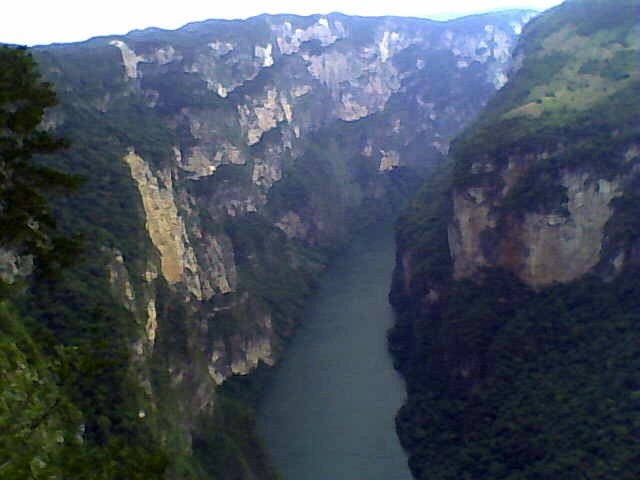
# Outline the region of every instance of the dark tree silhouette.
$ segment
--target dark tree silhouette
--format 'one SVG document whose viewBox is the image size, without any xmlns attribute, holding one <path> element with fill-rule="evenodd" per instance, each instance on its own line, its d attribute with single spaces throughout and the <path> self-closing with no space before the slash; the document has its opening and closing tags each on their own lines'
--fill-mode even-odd
<svg viewBox="0 0 640 480">
<path fill-rule="evenodd" d="M 19 47 L 0 46 L 0 245 L 19 255 L 32 255 L 43 266 L 61 262 L 74 243 L 67 239 L 51 237 L 55 224 L 47 199 L 48 193 L 67 193 L 75 190 L 81 181 L 79 177 L 66 174 L 47 166 L 41 155 L 56 152 L 66 148 L 67 143 L 64 139 L 56 138 L 41 126 L 45 110 L 56 105 L 56 96 L 50 84 L 42 80 L 33 57 L 25 48 Z"/>
</svg>

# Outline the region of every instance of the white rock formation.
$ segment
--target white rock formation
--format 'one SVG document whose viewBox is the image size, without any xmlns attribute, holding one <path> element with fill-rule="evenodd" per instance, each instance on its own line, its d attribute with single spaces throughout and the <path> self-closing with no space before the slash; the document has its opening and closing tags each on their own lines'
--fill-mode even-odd
<svg viewBox="0 0 640 480">
<path fill-rule="evenodd" d="M 125 76 L 132 79 L 138 78 L 139 74 L 138 69 L 138 63 L 144 60 L 144 57 L 138 55 L 124 42 L 120 40 L 114 40 L 109 43 L 116 47 L 120 50 L 122 58 L 123 63 L 125 68 Z"/>
</svg>

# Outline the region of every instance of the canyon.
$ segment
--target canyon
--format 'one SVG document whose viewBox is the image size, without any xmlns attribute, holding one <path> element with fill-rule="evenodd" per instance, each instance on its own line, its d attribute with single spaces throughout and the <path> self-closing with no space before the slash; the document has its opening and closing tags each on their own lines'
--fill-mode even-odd
<svg viewBox="0 0 640 480">
<path fill-rule="evenodd" d="M 284 354 L 286 343 L 304 317 L 304 303 L 323 269 L 357 230 L 380 219 L 391 219 L 448 151 L 451 139 L 467 125 L 494 92 L 506 83 L 516 38 L 533 12 L 510 11 L 443 22 L 391 17 L 265 15 L 242 21 L 211 20 L 187 25 L 175 31 L 151 29 L 74 44 L 57 44 L 35 48 L 33 54 L 45 79 L 55 87 L 60 105 L 47 111 L 42 123 L 50 134 L 70 139 L 71 148 L 46 160 L 49 165 L 85 178 L 78 194 L 52 203 L 62 231 L 82 235 L 89 260 L 75 268 L 68 281 L 48 300 L 39 300 L 44 316 L 68 290 L 89 310 L 100 307 L 111 320 L 95 325 L 93 316 L 78 321 L 72 338 L 85 337 L 89 328 L 128 355 L 118 392 L 170 457 L 169 477 L 219 475 L 228 468 L 251 478 L 269 478 L 269 468 L 254 460 L 256 444 L 239 439 L 222 425 L 233 407 L 251 424 L 250 406 L 239 406 L 219 393 L 241 377 L 274 365 Z M 105 408 L 91 407 L 84 429 L 98 436 L 111 434 L 101 417 L 118 424 L 118 413 L 97 413 Z M 55 330 L 62 342 L 72 321 L 61 318 Z M 212 450 L 228 452 L 217 464 L 208 458 Z M 114 337 L 109 322 L 127 332 Z"/>
<path fill-rule="evenodd" d="M 538 17 L 531 11 L 504 11 L 440 22 L 414 18 L 382 17 L 263 15 L 245 20 L 206 20 L 171 31 L 154 28 L 75 43 L 38 46 L 28 53 L 2 46 L 3 58 L 31 83 L 41 80 L 30 68 L 42 72 L 41 105 L 23 115 L 41 123 L 33 138 L 67 138 L 33 158 L 33 172 L 72 186 L 42 204 L 17 238 L 38 238 L 38 248 L 24 248 L 12 238 L 0 245 L 0 326 L 6 340 L 0 352 L 0 366 L 10 374 L 0 399 L 19 425 L 36 425 L 36 436 L 15 436 L 25 447 L 0 467 L 48 479 L 63 472 L 82 478 L 275 479 L 280 477 L 257 430 L 256 417 L 279 370 L 297 357 L 296 332 L 307 339 L 305 318 L 313 322 L 314 295 L 342 299 L 341 256 L 351 243 L 369 248 L 389 235 L 372 233 L 371 226 L 396 219 L 396 263 L 390 297 L 397 316 L 388 337 L 394 364 L 406 379 L 407 397 L 395 423 L 414 478 L 569 478 L 586 464 L 602 478 L 632 478 L 638 429 L 635 419 L 637 349 L 631 344 L 638 327 L 638 158 L 638 27 L 632 2 L 572 0 Z M 6 145 L 41 145 L 33 139 L 19 143 L 21 102 L 2 104 L 3 163 L 13 153 Z M 372 300 L 383 328 L 388 328 L 391 313 Z M 307 393 L 324 388 L 318 373 L 309 375 Z M 265 436 L 275 446 L 279 427 L 270 425 Z M 366 315 L 345 303 L 353 318 Z M 397 381 L 390 369 L 382 377 Z"/>
</svg>

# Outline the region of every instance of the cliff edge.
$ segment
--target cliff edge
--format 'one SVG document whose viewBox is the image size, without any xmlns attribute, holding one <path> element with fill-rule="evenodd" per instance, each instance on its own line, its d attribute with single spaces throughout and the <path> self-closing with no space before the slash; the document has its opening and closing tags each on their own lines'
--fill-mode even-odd
<svg viewBox="0 0 640 480">
<path fill-rule="evenodd" d="M 633 341 L 640 327 L 638 315 L 640 227 L 637 221 L 640 190 L 640 146 L 637 6 L 633 2 L 569 1 L 528 23 L 514 52 L 514 70 L 510 81 L 485 108 L 476 121 L 452 143 L 448 164 L 431 178 L 398 223 L 398 257 L 391 299 L 401 317 L 390 335 L 391 350 L 408 381 L 408 399 L 397 419 L 400 438 L 411 455 L 411 467 L 417 478 L 578 478 L 581 471 L 600 478 L 631 478 L 638 475 L 633 444 L 638 442 L 637 405 L 638 385 L 631 374 L 640 350 Z"/>
</svg>

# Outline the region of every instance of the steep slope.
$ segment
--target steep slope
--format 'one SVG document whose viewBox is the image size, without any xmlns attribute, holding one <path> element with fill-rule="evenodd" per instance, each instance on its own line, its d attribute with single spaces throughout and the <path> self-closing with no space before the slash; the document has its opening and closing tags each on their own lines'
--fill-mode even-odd
<svg viewBox="0 0 640 480">
<path fill-rule="evenodd" d="M 638 66 L 639 28 L 636 2 L 575 1 L 563 4 L 527 24 L 515 53 L 517 71 L 474 123 L 453 143 L 449 165 L 433 176 L 398 224 L 399 253 L 391 299 L 401 316 L 390 336 L 391 347 L 408 381 L 409 398 L 396 420 L 402 442 L 411 454 L 411 467 L 417 478 L 636 478 L 638 474 L 638 383 L 634 373 L 640 360 L 638 303 L 640 230 L 638 223 L 640 115 Z"/>
<path fill-rule="evenodd" d="M 66 142 L 38 128 L 45 109 L 55 104 L 55 95 L 50 85 L 42 81 L 32 57 L 26 50 L 0 46 L 0 167 L 0 208 L 2 272 L 0 278 L 0 472 L 3 479 L 42 478 L 145 478 L 161 475 L 167 464 L 163 449 L 157 444 L 144 424 L 136 420 L 129 410 L 136 403 L 123 398 L 115 404 L 108 401 L 122 393 L 119 380 L 126 376 L 126 356 L 115 357 L 120 340 L 105 342 L 104 338 L 90 334 L 64 346 L 44 324 L 46 320 L 38 309 L 38 304 L 29 300 L 29 284 L 56 285 L 61 277 L 61 269 L 70 266 L 78 252 L 76 239 L 60 236 L 47 199 L 52 194 L 70 193 L 78 184 L 78 178 L 60 172 L 34 160 L 34 156 L 50 154 L 64 148 Z M 77 316 L 93 319 L 96 325 L 104 316 L 100 312 L 82 311 Z M 97 421 L 110 429 L 108 436 L 94 430 L 90 422 Z M 35 317 L 21 315 L 15 303 L 30 311 Z M 114 334 L 122 333 L 115 321 L 111 326 Z M 119 416 L 106 417 L 115 408 L 119 409 Z M 74 319 L 72 315 L 67 333 L 72 333 Z M 95 414 L 86 419 L 89 408 Z"/>
<path fill-rule="evenodd" d="M 55 85 L 61 105 L 47 113 L 44 127 L 71 140 L 71 149 L 45 162 L 87 179 L 76 196 L 55 201 L 55 211 L 64 233 L 84 236 L 83 260 L 55 281 L 35 278 L 21 302 L 24 314 L 35 316 L 63 345 L 77 346 L 90 358 L 98 358 L 104 367 L 86 371 L 81 380 L 86 438 L 101 443 L 133 421 L 149 430 L 172 459 L 169 477 L 270 478 L 274 475 L 256 440 L 251 410 L 228 392 L 236 391 L 230 379 L 275 363 L 301 315 L 304 298 L 332 252 L 348 239 L 351 231 L 397 209 L 448 150 L 450 141 L 505 82 L 515 39 L 532 12 L 506 12 L 445 22 L 397 18 L 263 16 L 243 21 L 210 21 L 191 24 L 172 32 L 152 29 L 75 44 L 40 47 L 34 53 L 46 78 Z"/>
</svg>

